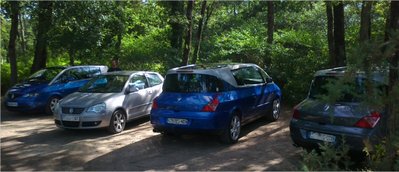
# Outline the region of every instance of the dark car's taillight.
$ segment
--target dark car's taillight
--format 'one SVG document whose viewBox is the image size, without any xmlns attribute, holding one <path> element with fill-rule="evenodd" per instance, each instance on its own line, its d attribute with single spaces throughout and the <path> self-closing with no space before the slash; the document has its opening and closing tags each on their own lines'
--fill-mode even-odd
<svg viewBox="0 0 399 172">
<path fill-rule="evenodd" d="M 157 99 L 156 97 L 153 101 L 152 105 L 152 109 L 155 109 L 153 110 L 158 109 L 158 106 Z"/>
<path fill-rule="evenodd" d="M 298 111 L 295 107 L 294 109 L 293 116 L 291 116 L 295 119 L 299 119 L 300 118 L 300 114 L 299 109 Z"/>
<path fill-rule="evenodd" d="M 219 95 L 215 95 L 214 97 L 213 95 L 213 98 L 208 104 L 203 107 L 202 111 L 205 112 L 214 112 L 218 106 L 220 102 L 219 103 L 218 96 Z"/>
<path fill-rule="evenodd" d="M 374 128 L 376 124 L 377 124 L 381 117 L 381 114 L 377 112 L 374 112 L 369 115 L 364 117 L 358 121 L 355 125 L 356 127 L 365 128 Z"/>
</svg>

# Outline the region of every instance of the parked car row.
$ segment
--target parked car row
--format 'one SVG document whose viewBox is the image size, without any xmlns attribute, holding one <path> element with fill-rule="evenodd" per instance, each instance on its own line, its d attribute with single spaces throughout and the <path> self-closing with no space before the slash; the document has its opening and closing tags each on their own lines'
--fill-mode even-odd
<svg viewBox="0 0 399 172">
<path fill-rule="evenodd" d="M 154 132 L 159 132 L 165 135 L 172 134 L 202 132 L 218 134 L 224 143 L 234 143 L 238 141 L 242 125 L 260 118 L 265 118 L 271 121 L 277 121 L 280 115 L 282 94 L 280 89 L 266 72 L 255 64 L 241 64 L 224 64 L 190 65 L 170 69 L 164 77 L 155 72 L 145 71 L 119 71 L 106 73 L 108 67 L 91 65 L 87 66 L 59 67 L 46 68 L 35 73 L 22 83 L 14 86 L 7 93 L 5 99 L 5 106 L 11 111 L 20 111 L 43 110 L 47 113 L 54 115 L 55 124 L 60 128 L 69 129 L 81 129 L 106 128 L 112 133 L 118 133 L 123 131 L 127 121 L 149 115 Z M 328 95 L 327 85 L 333 81 L 343 77 L 346 71 L 345 67 L 316 71 L 307 99 L 295 106 L 290 124 L 290 135 L 295 145 L 310 149 L 317 148 L 319 143 L 327 142 L 337 146 L 344 140 L 350 145 L 352 150 L 361 151 L 366 144 L 378 144 L 385 133 L 386 112 L 376 110 L 362 104 L 362 100 L 349 94 L 345 94 L 333 104 L 324 102 L 320 97 Z M 351 84 L 359 94 L 365 94 L 365 77 L 364 73 L 359 72 Z M 381 89 L 386 85 L 383 72 L 376 72 L 371 79 Z"/>
</svg>

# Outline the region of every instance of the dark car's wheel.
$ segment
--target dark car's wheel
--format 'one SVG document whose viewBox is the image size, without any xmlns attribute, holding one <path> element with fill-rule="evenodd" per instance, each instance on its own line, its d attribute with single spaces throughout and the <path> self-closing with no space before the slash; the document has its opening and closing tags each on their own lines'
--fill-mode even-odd
<svg viewBox="0 0 399 172">
<path fill-rule="evenodd" d="M 236 143 L 238 140 L 240 135 L 241 127 L 241 122 L 239 117 L 237 113 L 234 113 L 231 118 L 228 126 L 222 134 L 221 137 L 221 141 L 225 143 L 231 144 L 232 143 Z"/>
<path fill-rule="evenodd" d="M 46 106 L 45 113 L 49 115 L 53 115 L 55 108 L 56 104 L 59 102 L 60 98 L 56 96 L 52 96 L 48 101 Z"/>
<path fill-rule="evenodd" d="M 113 114 L 111 118 L 110 123 L 108 128 L 109 132 L 111 132 L 113 134 L 119 133 L 123 131 L 125 127 L 126 123 L 126 116 L 124 112 L 120 110 L 116 110 Z"/>
<path fill-rule="evenodd" d="M 278 119 L 280 115 L 281 108 L 281 104 L 280 99 L 277 98 L 273 100 L 272 108 L 270 114 L 267 115 L 267 120 L 274 122 L 274 121 L 278 120 Z"/>
</svg>

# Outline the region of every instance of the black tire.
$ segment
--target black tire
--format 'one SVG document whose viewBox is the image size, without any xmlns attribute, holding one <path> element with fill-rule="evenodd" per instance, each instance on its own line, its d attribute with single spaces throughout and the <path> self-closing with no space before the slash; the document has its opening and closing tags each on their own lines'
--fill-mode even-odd
<svg viewBox="0 0 399 172">
<path fill-rule="evenodd" d="M 54 113 L 54 109 L 57 103 L 59 102 L 60 98 L 56 96 L 51 96 L 53 97 L 50 97 L 46 105 L 45 112 L 45 113 L 49 115 L 53 115 Z"/>
<path fill-rule="evenodd" d="M 116 110 L 112 115 L 108 129 L 108 131 L 112 133 L 113 134 L 119 133 L 123 131 L 125 127 L 127 119 L 125 113 L 121 110 Z"/>
<path fill-rule="evenodd" d="M 281 108 L 281 103 L 279 98 L 277 98 L 273 100 L 272 104 L 272 108 L 268 115 L 266 116 L 267 120 L 273 122 L 278 120 L 280 116 Z"/>
<path fill-rule="evenodd" d="M 228 125 L 221 135 L 221 140 L 223 143 L 232 144 L 237 142 L 240 136 L 241 126 L 241 121 L 237 113 L 234 113 L 231 117 Z"/>
</svg>

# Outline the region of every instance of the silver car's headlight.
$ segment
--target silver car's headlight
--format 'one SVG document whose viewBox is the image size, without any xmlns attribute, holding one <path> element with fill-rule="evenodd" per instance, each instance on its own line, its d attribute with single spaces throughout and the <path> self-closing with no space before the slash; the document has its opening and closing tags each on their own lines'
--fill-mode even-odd
<svg viewBox="0 0 399 172">
<path fill-rule="evenodd" d="M 91 112 L 98 113 L 105 111 L 106 107 L 105 103 L 99 103 L 101 104 L 97 104 L 88 108 L 87 111 L 87 112 Z"/>
<path fill-rule="evenodd" d="M 25 94 L 21 97 L 36 97 L 40 94 L 38 93 L 28 93 L 26 94 Z"/>
</svg>

